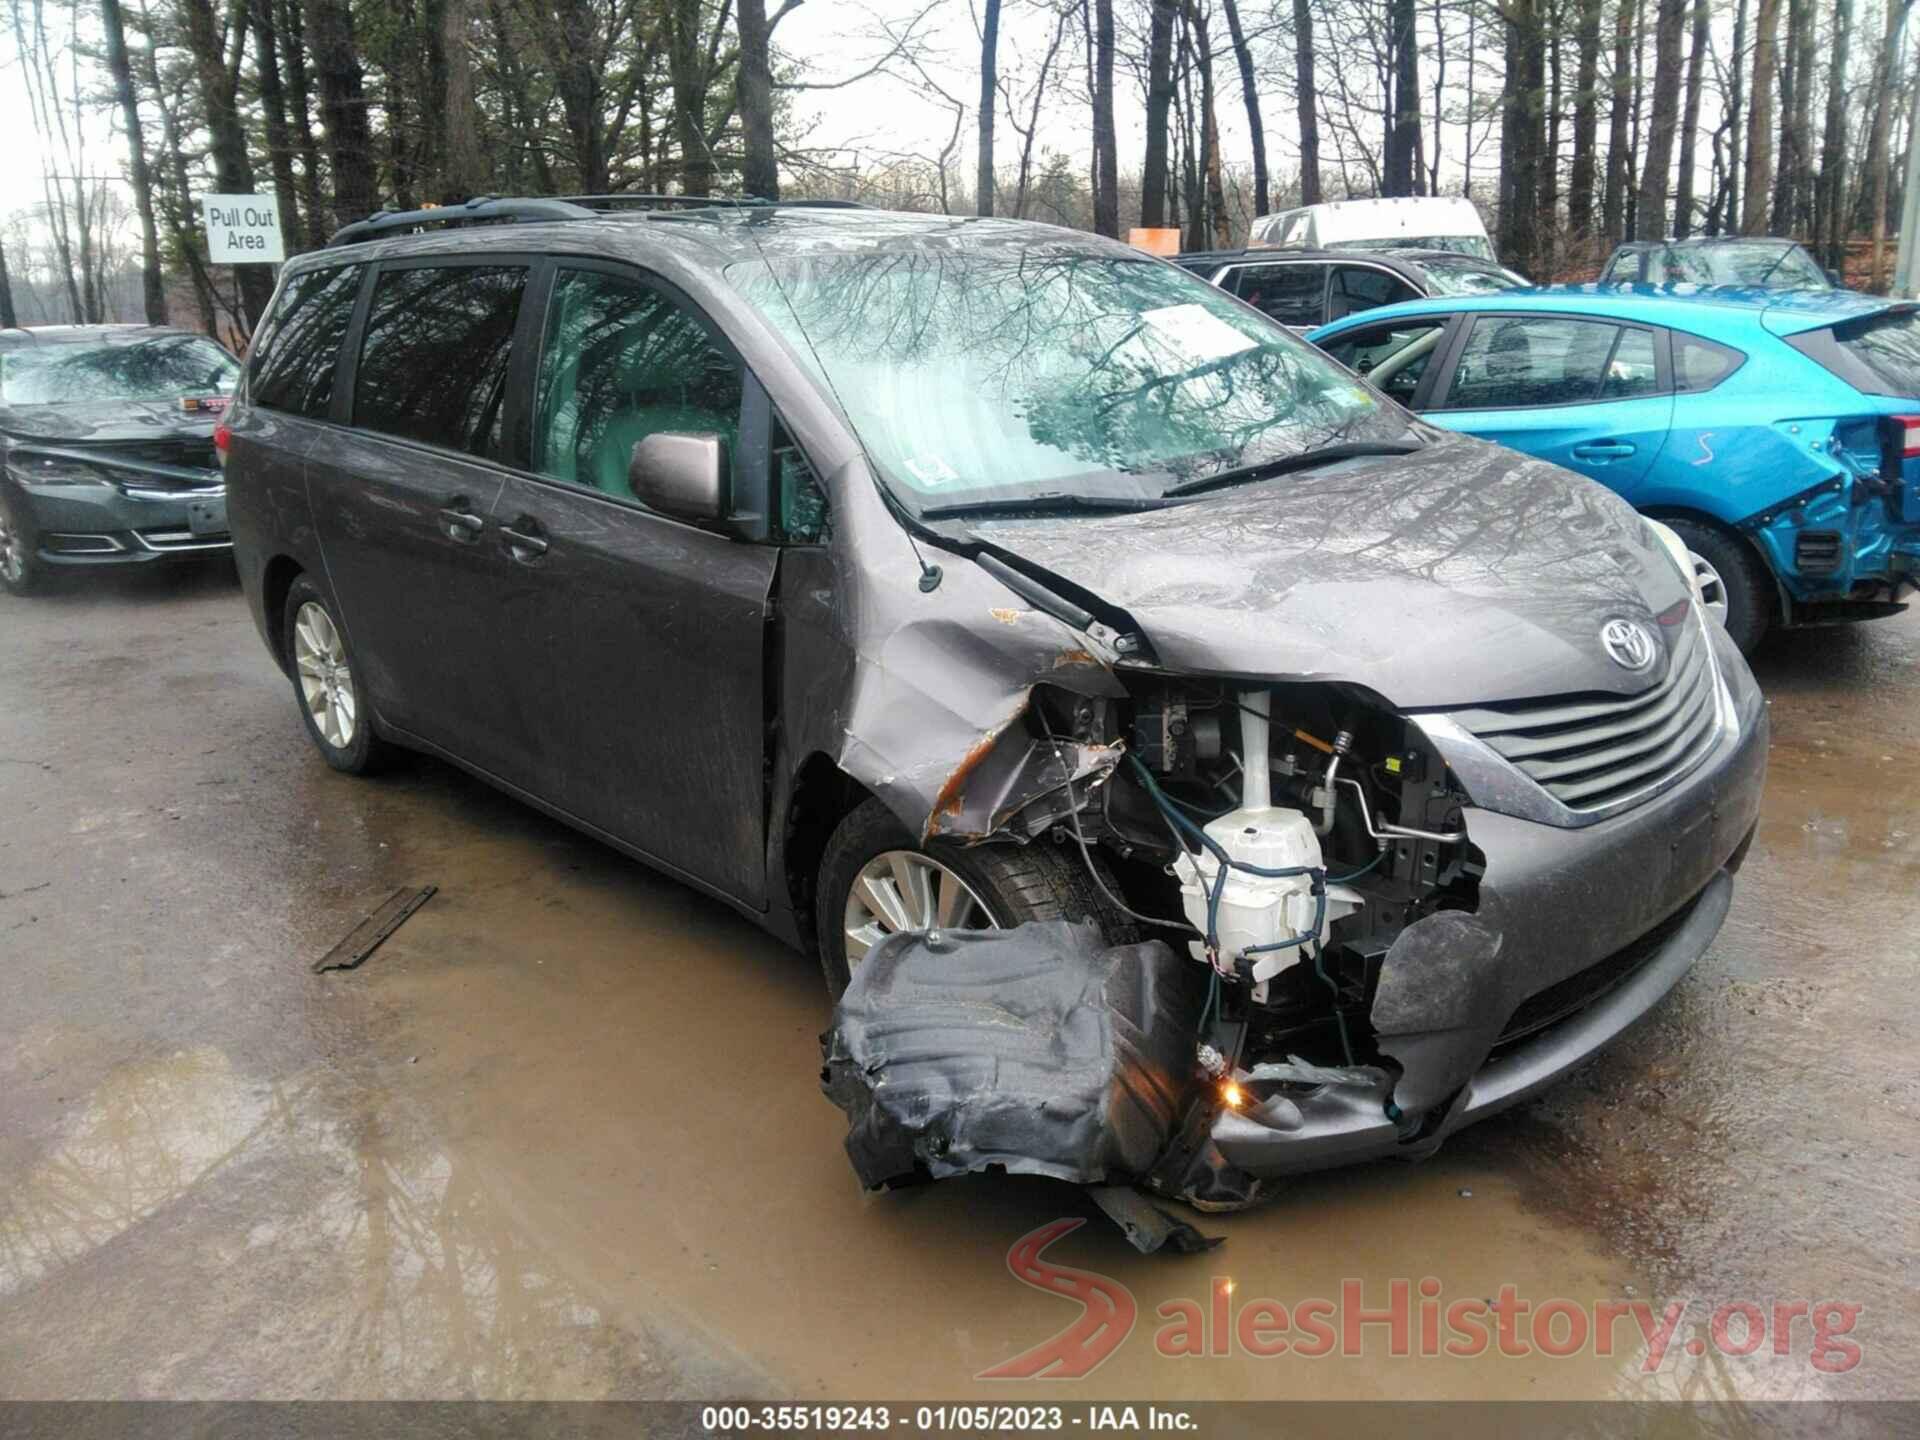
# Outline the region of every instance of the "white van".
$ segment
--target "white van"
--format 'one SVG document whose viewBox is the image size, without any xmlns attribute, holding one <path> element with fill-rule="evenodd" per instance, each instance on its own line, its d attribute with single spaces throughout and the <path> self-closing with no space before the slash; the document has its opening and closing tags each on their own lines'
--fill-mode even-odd
<svg viewBox="0 0 1920 1440">
<path fill-rule="evenodd" d="M 1347 250 L 1413 249 L 1454 251 L 1490 261 L 1497 257 L 1475 204 L 1462 197 L 1399 197 L 1341 201 L 1296 208 L 1257 218 L 1251 228 L 1247 246 Z"/>
</svg>

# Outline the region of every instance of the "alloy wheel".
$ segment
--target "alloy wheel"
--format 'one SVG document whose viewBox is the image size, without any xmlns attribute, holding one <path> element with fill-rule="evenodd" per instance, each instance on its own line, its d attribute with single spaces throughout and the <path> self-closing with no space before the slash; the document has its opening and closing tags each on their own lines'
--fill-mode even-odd
<svg viewBox="0 0 1920 1440">
<path fill-rule="evenodd" d="M 1727 621 L 1728 603 L 1726 587 L 1719 573 L 1712 564 L 1696 552 L 1688 551 L 1694 572 L 1695 584 L 1702 606 L 1713 620 L 1724 627 Z"/>
<path fill-rule="evenodd" d="M 322 605 L 308 600 L 297 612 L 294 629 L 294 659 L 304 703 L 319 735 L 332 747 L 343 750 L 351 744 L 357 729 L 357 703 L 343 642 L 330 615 Z"/>
<path fill-rule="evenodd" d="M 856 875 L 846 898 L 844 923 L 847 961 L 851 969 L 886 935 L 908 930 L 977 929 L 999 925 L 986 904 L 962 878 L 932 858 L 916 851 L 890 850 L 873 857 Z"/>
</svg>

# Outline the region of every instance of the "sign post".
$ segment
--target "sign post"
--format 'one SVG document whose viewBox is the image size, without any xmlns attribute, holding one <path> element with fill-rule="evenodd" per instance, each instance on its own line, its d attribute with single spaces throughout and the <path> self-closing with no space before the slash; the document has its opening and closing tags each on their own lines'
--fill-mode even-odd
<svg viewBox="0 0 1920 1440">
<path fill-rule="evenodd" d="M 207 238 L 209 262 L 216 264 L 278 263 L 285 260 L 284 244 L 277 213 L 277 201 L 274 197 L 249 194 L 207 194 L 200 196 Z"/>
</svg>

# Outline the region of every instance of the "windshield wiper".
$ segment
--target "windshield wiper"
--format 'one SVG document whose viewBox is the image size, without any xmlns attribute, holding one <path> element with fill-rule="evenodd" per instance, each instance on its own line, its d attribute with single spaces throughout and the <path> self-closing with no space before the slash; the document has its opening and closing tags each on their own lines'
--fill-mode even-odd
<svg viewBox="0 0 1920 1440">
<path fill-rule="evenodd" d="M 1001 513 L 1014 514 L 1070 510 L 1112 513 L 1134 512 L 1159 507 L 1160 497 L 1135 497 L 1103 496 L 1066 492 L 1050 492 L 1045 494 L 950 502 L 924 507 L 918 512 L 922 520 Z"/>
<path fill-rule="evenodd" d="M 1338 443 L 1242 467 L 1178 482 L 1162 492 L 1162 498 L 1172 498 L 1224 486 L 1268 478 L 1346 460 L 1371 456 L 1391 456 L 1412 454 L 1425 447 L 1418 441 L 1354 441 Z"/>
</svg>

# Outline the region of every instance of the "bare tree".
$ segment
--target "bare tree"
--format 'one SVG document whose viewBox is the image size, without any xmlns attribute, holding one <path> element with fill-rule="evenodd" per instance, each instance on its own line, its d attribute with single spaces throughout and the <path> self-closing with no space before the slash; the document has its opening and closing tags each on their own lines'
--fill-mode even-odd
<svg viewBox="0 0 1920 1440">
<path fill-rule="evenodd" d="M 1651 113 L 1636 205 L 1636 236 L 1641 239 L 1660 239 L 1666 232 L 1667 187 L 1679 114 L 1683 62 L 1681 51 L 1691 0 L 1657 0 L 1655 31 L 1655 64 Z"/>
<path fill-rule="evenodd" d="M 1617 0 L 1612 61 L 1609 132 L 1603 212 L 1603 222 L 1609 244 L 1618 244 L 1627 237 L 1626 197 L 1631 180 L 1632 152 L 1630 133 L 1633 83 L 1633 12 L 1628 0 Z"/>
<path fill-rule="evenodd" d="M 978 148 L 976 188 L 976 210 L 980 216 L 991 216 L 995 212 L 994 135 L 1000 8 L 1000 0 L 985 0 L 981 29 L 981 62 L 980 97 L 977 113 Z"/>
<path fill-rule="evenodd" d="M 1872 241 L 1869 288 L 1877 293 L 1884 289 L 1883 265 L 1891 166 L 1890 147 L 1895 79 L 1899 66 L 1902 31 L 1913 0 L 1887 0 L 1883 40 L 1874 66 L 1872 116 L 1866 160 L 1865 190 Z"/>
<path fill-rule="evenodd" d="M 1573 111 L 1573 150 L 1568 192 L 1568 217 L 1570 233 L 1584 240 L 1592 235 L 1596 176 L 1598 63 L 1603 0 L 1579 0 L 1575 45 L 1578 54 Z"/>
<path fill-rule="evenodd" d="M 1300 198 L 1302 206 L 1321 203 L 1323 196 L 1319 157 L 1318 98 L 1315 85 L 1314 35 L 1311 0 L 1293 0 L 1296 53 L 1296 99 L 1300 145 Z"/>
<path fill-rule="evenodd" d="M 357 54 L 353 17 L 347 0 L 307 0 L 308 29 L 317 75 L 332 183 L 335 224 L 343 226 L 367 217 L 375 209 L 371 130 L 364 89 L 364 73 Z"/>
<path fill-rule="evenodd" d="M 1236 0 L 1222 0 L 1231 42 L 1240 77 L 1243 101 L 1247 116 L 1252 157 L 1255 214 L 1267 214 L 1269 202 L 1269 181 L 1264 128 L 1255 65 L 1249 42 L 1241 21 Z"/>
<path fill-rule="evenodd" d="M 153 201 L 153 190 L 142 120 L 128 56 L 123 12 L 118 0 L 101 0 L 101 13 L 108 66 L 127 139 L 129 155 L 128 174 L 134 193 L 135 207 L 141 225 L 143 300 L 144 313 L 149 324 L 164 324 L 168 318 Z"/>
<path fill-rule="evenodd" d="M 1742 233 L 1750 235 L 1765 234 L 1768 219 L 1767 206 L 1773 162 L 1773 93 L 1780 0 L 1758 0 L 1755 16 L 1755 37 L 1752 67 L 1753 78 L 1748 114 L 1743 206 L 1740 223 Z"/>
<path fill-rule="evenodd" d="M 1824 229 L 1825 265 L 1837 271 L 1844 265 L 1846 190 L 1845 169 L 1848 143 L 1846 78 L 1852 26 L 1853 0 L 1837 0 L 1828 83 L 1817 211 Z"/>
<path fill-rule="evenodd" d="M 17 328 L 19 324 L 12 293 L 12 283 L 8 267 L 4 241 L 0 239 L 0 329 Z"/>
<path fill-rule="evenodd" d="M 1391 0 L 1387 53 L 1391 60 L 1387 68 L 1387 103 L 1383 108 L 1388 120 L 1385 154 L 1385 190 L 1388 195 L 1410 195 L 1418 193 L 1417 177 L 1421 174 L 1421 121 L 1415 0 Z"/>
<path fill-rule="evenodd" d="M 1683 238 L 1692 233 L 1695 198 L 1695 173 L 1704 79 L 1704 63 L 1709 44 L 1710 0 L 1693 0 L 1693 12 L 1688 52 L 1685 97 L 1679 142 L 1678 169 L 1673 222 L 1674 235 Z"/>
<path fill-rule="evenodd" d="M 1094 228 L 1098 233 L 1116 238 L 1119 234 L 1117 143 L 1114 110 L 1114 78 L 1115 34 L 1113 0 L 1094 0 L 1094 29 L 1091 85 Z"/>
<path fill-rule="evenodd" d="M 1142 226 L 1156 228 L 1166 225 L 1167 214 L 1169 119 L 1174 97 L 1173 66 L 1173 28 L 1177 13 L 1177 0 L 1151 0 L 1150 30 L 1147 75 L 1145 152 L 1142 182 Z"/>
</svg>

